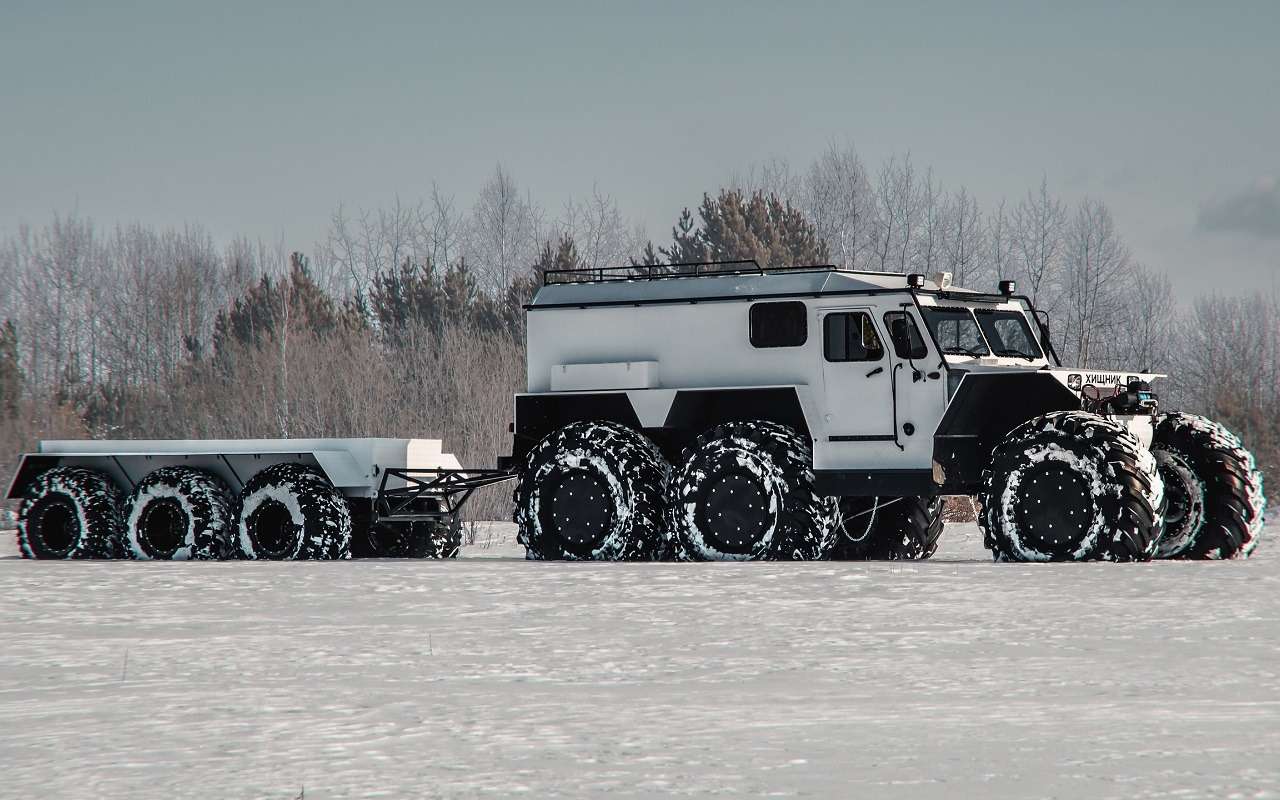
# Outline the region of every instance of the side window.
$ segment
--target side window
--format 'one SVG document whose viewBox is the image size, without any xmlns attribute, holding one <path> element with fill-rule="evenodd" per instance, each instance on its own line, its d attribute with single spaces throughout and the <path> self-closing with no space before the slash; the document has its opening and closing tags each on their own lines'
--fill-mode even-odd
<svg viewBox="0 0 1280 800">
<path fill-rule="evenodd" d="M 793 347 L 804 345 L 807 340 L 807 307 L 803 302 L 790 301 L 786 302 L 765 302 L 753 304 L 749 310 L 749 339 L 754 348 Z"/>
<path fill-rule="evenodd" d="M 927 348 L 912 315 L 905 312 L 889 312 L 884 315 L 885 324 L 895 353 L 899 358 L 914 359 L 921 359 L 926 357 L 928 353 Z"/>
<path fill-rule="evenodd" d="M 827 360 L 832 362 L 873 361 L 880 360 L 884 354 L 884 349 L 870 316 L 864 312 L 830 313 L 824 317 L 824 353 Z"/>
</svg>

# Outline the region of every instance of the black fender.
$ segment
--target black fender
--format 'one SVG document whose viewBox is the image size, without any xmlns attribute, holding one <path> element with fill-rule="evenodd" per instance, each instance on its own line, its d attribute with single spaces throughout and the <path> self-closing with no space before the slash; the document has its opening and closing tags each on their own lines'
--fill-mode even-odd
<svg viewBox="0 0 1280 800">
<path fill-rule="evenodd" d="M 683 449 L 701 433 L 725 422 L 752 420 L 767 420 L 790 426 L 807 439 L 811 436 L 796 388 L 787 387 L 679 390 L 675 392 L 670 406 L 660 427 L 644 427 L 626 391 L 522 394 L 515 397 L 515 417 L 511 464 L 520 464 L 528 452 L 543 438 L 555 430 L 575 421 L 611 421 L 639 430 L 651 438 L 669 461 L 677 461 Z"/>
<path fill-rule="evenodd" d="M 946 494 L 972 494 L 977 491 L 982 473 L 995 447 L 1013 428 L 1034 417 L 1054 411 L 1077 410 L 1082 406 L 1079 397 L 1050 374 L 1043 372 L 1021 372 L 1017 373 L 970 373 L 965 376 L 950 401 L 934 436 L 934 460 L 942 471 L 941 493 Z"/>
</svg>

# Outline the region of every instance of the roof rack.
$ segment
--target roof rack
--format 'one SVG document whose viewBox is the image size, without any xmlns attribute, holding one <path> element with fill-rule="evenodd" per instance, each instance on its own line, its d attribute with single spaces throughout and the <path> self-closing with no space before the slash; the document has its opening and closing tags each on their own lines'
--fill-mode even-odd
<svg viewBox="0 0 1280 800">
<path fill-rule="evenodd" d="M 641 264 L 617 267 L 548 270 L 543 273 L 543 286 L 570 283 L 593 283 L 617 281 L 657 280 L 697 277 L 748 275 L 760 275 L 779 272 L 820 271 L 841 271 L 836 265 L 807 265 L 762 267 L 754 259 L 645 265 Z"/>
</svg>

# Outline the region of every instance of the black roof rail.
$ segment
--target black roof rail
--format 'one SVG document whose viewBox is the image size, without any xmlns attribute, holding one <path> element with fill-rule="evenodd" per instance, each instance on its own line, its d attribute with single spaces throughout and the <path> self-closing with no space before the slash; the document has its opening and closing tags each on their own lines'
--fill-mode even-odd
<svg viewBox="0 0 1280 800">
<path fill-rule="evenodd" d="M 657 280 L 697 277 L 747 275 L 760 275 L 777 272 L 820 271 L 840 271 L 839 267 L 829 264 L 762 267 L 753 259 L 645 265 L 641 264 L 613 267 L 548 270 L 543 273 L 543 286 L 570 283 L 594 283 L 614 281 Z"/>
</svg>

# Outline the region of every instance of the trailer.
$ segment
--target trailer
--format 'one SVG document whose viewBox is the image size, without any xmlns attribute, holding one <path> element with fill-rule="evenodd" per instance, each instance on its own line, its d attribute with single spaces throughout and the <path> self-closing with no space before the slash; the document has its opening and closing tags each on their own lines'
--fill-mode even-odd
<svg viewBox="0 0 1280 800">
<path fill-rule="evenodd" d="M 22 498 L 18 530 L 24 554 L 32 557 L 243 558 L 344 558 L 348 556 L 447 556 L 457 551 L 458 510 L 476 488 L 513 479 L 514 518 L 529 559 L 567 560 L 920 559 L 933 554 L 943 529 L 941 496 L 974 495 L 986 544 L 996 560 L 1059 561 L 1245 557 L 1255 548 L 1264 517 L 1263 478 L 1237 436 L 1210 419 L 1163 409 L 1152 383 L 1166 377 L 1142 369 L 1106 371 L 1064 366 L 1054 348 L 1047 317 L 1007 279 L 988 292 L 952 286 L 951 276 L 858 271 L 826 266 L 767 268 L 741 261 L 549 271 L 527 309 L 527 388 L 513 398 L 512 449 L 491 468 L 463 468 L 436 440 L 361 439 L 152 442 L 47 442 L 23 460 L 8 495 Z"/>
<path fill-rule="evenodd" d="M 23 455 L 6 496 L 24 499 L 19 519 L 19 545 L 29 558 L 245 559 L 321 559 L 359 557 L 453 557 L 460 544 L 459 509 L 475 489 L 512 477 L 505 470 L 464 469 L 439 439 L 318 439 L 174 440 L 57 440 L 41 442 L 38 452 Z"/>
</svg>

